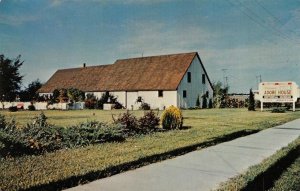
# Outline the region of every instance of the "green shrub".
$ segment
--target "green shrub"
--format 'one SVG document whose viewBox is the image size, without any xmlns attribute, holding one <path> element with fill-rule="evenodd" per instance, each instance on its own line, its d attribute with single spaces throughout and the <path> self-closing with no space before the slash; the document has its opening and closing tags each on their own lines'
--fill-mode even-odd
<svg viewBox="0 0 300 191">
<path fill-rule="evenodd" d="M 174 106 L 170 106 L 163 112 L 161 117 L 162 127 L 165 129 L 181 129 L 183 124 L 183 117 L 181 112 L 180 109 Z"/>
<path fill-rule="evenodd" d="M 158 114 L 155 114 L 152 110 L 144 114 L 144 116 L 139 119 L 138 122 L 140 129 L 142 129 L 142 131 L 147 131 L 156 129 L 159 125 L 160 119 L 157 115 Z"/>
</svg>

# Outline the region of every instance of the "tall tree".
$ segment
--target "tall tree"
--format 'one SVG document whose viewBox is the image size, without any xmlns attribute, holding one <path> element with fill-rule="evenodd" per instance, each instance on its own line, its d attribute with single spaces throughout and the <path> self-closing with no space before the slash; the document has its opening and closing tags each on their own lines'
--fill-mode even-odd
<svg viewBox="0 0 300 191">
<path fill-rule="evenodd" d="M 4 54 L 0 55 L 0 91 L 1 101 L 11 101 L 15 100 L 17 94 L 20 89 L 23 77 L 19 72 L 19 70 L 23 63 L 24 62 L 20 60 L 21 56 L 19 55 L 17 58 L 13 59 L 5 58 Z"/>
</svg>

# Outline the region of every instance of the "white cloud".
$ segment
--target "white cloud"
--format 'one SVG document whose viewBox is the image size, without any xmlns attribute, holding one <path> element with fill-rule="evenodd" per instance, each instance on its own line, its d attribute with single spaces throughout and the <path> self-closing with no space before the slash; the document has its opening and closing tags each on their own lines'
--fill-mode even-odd
<svg viewBox="0 0 300 191">
<path fill-rule="evenodd" d="M 37 20 L 38 18 L 37 16 L 29 15 L 8 15 L 0 14 L 0 24 L 4 24 L 11 25 L 15 26 L 20 25 L 27 22 L 31 22 Z"/>
</svg>

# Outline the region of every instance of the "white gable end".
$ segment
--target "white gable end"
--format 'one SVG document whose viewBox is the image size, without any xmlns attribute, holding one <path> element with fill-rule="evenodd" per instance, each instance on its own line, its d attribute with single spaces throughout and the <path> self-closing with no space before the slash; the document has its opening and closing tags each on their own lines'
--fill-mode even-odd
<svg viewBox="0 0 300 191">
<path fill-rule="evenodd" d="M 204 69 L 197 56 L 196 55 L 191 64 L 180 83 L 177 90 L 177 99 L 178 107 L 185 108 L 196 107 L 196 102 L 199 95 L 200 101 L 200 107 L 202 108 L 203 101 L 203 97 L 204 95 L 208 95 L 206 99 L 207 103 L 207 107 L 210 99 L 213 100 L 213 90 L 208 79 L 208 77 L 205 73 Z"/>
</svg>

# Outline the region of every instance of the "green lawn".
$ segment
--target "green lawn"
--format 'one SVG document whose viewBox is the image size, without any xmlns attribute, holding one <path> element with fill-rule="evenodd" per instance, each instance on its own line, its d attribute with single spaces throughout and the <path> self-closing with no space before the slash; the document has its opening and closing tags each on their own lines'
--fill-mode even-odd
<svg viewBox="0 0 300 191">
<path fill-rule="evenodd" d="M 97 174 L 115 166 L 140 160 L 155 155 L 160 155 L 172 151 L 176 149 L 199 144 L 209 141 L 213 141 L 221 137 L 237 132 L 248 130 L 260 130 L 286 122 L 300 117 L 300 112 L 275 113 L 265 112 L 249 112 L 245 109 L 212 109 L 208 110 L 187 110 L 183 111 L 184 119 L 184 126 L 192 127 L 185 130 L 176 130 L 162 133 L 158 133 L 130 138 L 122 143 L 108 143 L 80 148 L 67 150 L 63 150 L 38 156 L 26 156 L 15 158 L 2 158 L 0 162 L 0 190 L 10 190 L 27 189 L 31 187 L 56 182 L 74 177 L 82 177 L 93 172 Z M 112 121 L 111 114 L 118 114 L 123 111 L 110 111 L 85 110 L 81 111 L 45 111 L 45 115 L 49 118 L 49 122 L 61 126 L 66 126 L 89 120 L 93 120 Z M 14 116 L 19 125 L 28 123 L 30 118 L 40 112 L 22 112 L 10 113 L 2 110 L 0 113 L 10 117 Z M 135 111 L 134 114 L 141 116 L 143 111 Z"/>
</svg>

